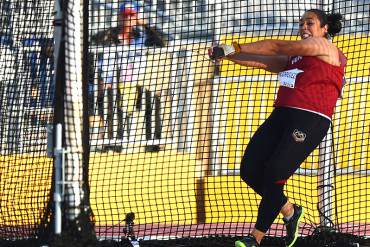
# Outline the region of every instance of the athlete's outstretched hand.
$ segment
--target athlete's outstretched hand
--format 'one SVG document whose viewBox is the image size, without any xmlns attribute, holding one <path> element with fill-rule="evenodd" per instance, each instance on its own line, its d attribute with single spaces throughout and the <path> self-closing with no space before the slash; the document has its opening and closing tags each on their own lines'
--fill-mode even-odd
<svg viewBox="0 0 370 247">
<path fill-rule="evenodd" d="M 214 46 L 210 48 L 209 48 L 208 52 L 210 59 L 215 60 L 219 60 L 229 55 L 230 55 L 241 52 L 240 51 L 240 45 L 235 42 L 234 41 L 232 45 L 221 44 L 221 45 Z"/>
</svg>

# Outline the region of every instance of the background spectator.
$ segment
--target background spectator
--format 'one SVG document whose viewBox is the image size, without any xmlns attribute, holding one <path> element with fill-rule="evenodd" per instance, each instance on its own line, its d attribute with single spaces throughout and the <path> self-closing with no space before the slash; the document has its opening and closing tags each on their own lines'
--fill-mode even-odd
<svg viewBox="0 0 370 247">
<path fill-rule="evenodd" d="M 140 16 L 141 9 L 137 2 L 133 1 L 125 1 L 120 5 L 118 15 L 118 25 L 116 26 L 100 32 L 92 36 L 91 40 L 93 44 L 98 45 L 111 45 L 115 44 L 130 45 L 139 45 L 160 47 L 164 47 L 168 42 L 168 36 L 154 27 L 149 26 Z"/>
<path fill-rule="evenodd" d="M 134 83 L 133 74 L 135 63 L 130 50 L 128 53 L 124 52 L 120 53 L 110 52 L 101 55 L 98 62 L 101 71 L 98 82 L 98 92 L 97 107 L 103 109 L 105 102 L 109 108 L 105 117 L 102 110 L 97 109 L 101 118 L 105 120 L 106 130 L 109 139 L 115 138 L 122 139 L 124 134 L 124 129 L 126 129 L 128 138 L 130 135 L 130 127 L 134 109 L 140 110 L 141 106 L 142 96 L 146 95 L 145 106 L 145 116 L 146 138 L 151 140 L 151 117 L 154 105 L 156 115 L 155 138 L 160 138 L 160 126 L 159 93 L 154 95 L 154 102 L 152 99 L 152 92 Z M 168 39 L 164 33 L 146 24 L 144 20 L 140 17 L 140 7 L 138 3 L 134 1 L 125 1 L 120 5 L 118 15 L 118 25 L 98 33 L 92 36 L 91 41 L 93 44 L 106 46 L 119 45 L 140 47 L 144 46 L 153 47 L 162 47 L 166 45 Z M 115 134 L 114 132 L 114 125 L 115 113 L 117 117 L 118 126 Z M 145 56 L 139 59 L 145 61 Z"/>
</svg>

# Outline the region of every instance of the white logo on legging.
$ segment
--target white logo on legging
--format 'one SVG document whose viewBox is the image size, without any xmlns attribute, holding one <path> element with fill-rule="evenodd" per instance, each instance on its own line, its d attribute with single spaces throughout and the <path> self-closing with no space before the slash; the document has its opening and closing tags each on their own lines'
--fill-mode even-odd
<svg viewBox="0 0 370 247">
<path fill-rule="evenodd" d="M 296 129 L 295 129 L 292 134 L 293 137 L 296 142 L 304 142 L 304 141 L 306 138 L 306 134 L 303 132 Z"/>
</svg>

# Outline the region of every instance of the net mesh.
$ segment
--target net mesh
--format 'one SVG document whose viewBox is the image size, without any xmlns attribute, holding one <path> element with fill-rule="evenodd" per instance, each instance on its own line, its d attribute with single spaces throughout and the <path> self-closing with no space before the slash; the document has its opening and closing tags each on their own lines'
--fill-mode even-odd
<svg viewBox="0 0 370 247">
<path fill-rule="evenodd" d="M 245 148 L 253 134 L 272 111 L 278 86 L 276 75 L 257 69 L 242 67 L 226 61 L 216 65 L 208 59 L 207 49 L 212 45 L 236 40 L 241 43 L 267 39 L 298 40 L 298 20 L 306 9 L 318 8 L 331 12 L 340 12 L 344 17 L 342 33 L 332 40 L 347 55 L 346 82 L 342 99 L 338 100 L 331 128 L 326 138 L 288 182 L 285 191 L 288 197 L 305 208 L 306 212 L 299 234 L 309 238 L 299 246 L 318 245 L 318 240 L 333 242 L 333 235 L 341 233 L 337 246 L 344 246 L 348 238 L 369 236 L 369 214 L 367 206 L 370 119 L 369 110 L 369 0 L 325 1 L 303 0 L 298 3 L 289 0 L 271 1 L 138 1 L 84 1 L 89 11 L 88 25 L 89 55 L 83 58 L 89 70 L 86 91 L 88 97 L 87 112 L 82 112 L 82 85 L 79 43 L 79 21 L 68 19 L 79 16 L 77 2 L 65 1 L 68 31 L 66 45 L 65 132 L 67 148 L 72 152 L 67 157 L 70 167 L 65 175 L 72 184 L 67 185 L 67 215 L 80 213 L 81 207 L 70 203 L 89 198 L 91 208 L 95 216 L 95 233 L 101 239 L 140 239 L 140 246 L 206 246 L 210 243 L 221 246 L 232 244 L 237 236 L 247 235 L 253 228 L 260 198 L 242 182 L 239 176 L 239 165 Z M 50 123 L 53 115 L 53 60 L 46 53 L 52 40 L 53 1 L 1 1 L 0 81 L 1 109 L 1 158 L 0 187 L 1 195 L 0 239 L 37 237 L 37 228 L 51 220 L 43 215 L 52 204 L 48 204 L 52 180 L 52 160 L 46 157 L 46 123 Z M 265 244 L 280 245 L 285 234 L 282 219 L 278 218 L 269 231 Z M 89 140 L 88 180 L 83 172 L 82 145 Z M 81 138 L 82 128 L 89 128 L 89 138 Z M 88 114 L 88 126 L 82 124 L 82 114 Z M 130 33 L 124 28 L 129 25 L 137 26 Z M 87 181 L 90 191 L 80 189 Z"/>
<path fill-rule="evenodd" d="M 365 1 L 256 1 L 223 1 L 139 2 L 139 17 L 146 25 L 136 28 L 143 36 L 132 36 L 130 42 L 124 41 L 121 2 L 111 1 L 107 3 L 93 3 L 90 7 L 91 58 L 95 66 L 91 97 L 91 134 L 90 171 L 91 204 L 95 212 L 98 236 L 121 236 L 127 234 L 125 215 L 130 212 L 135 213 L 135 236 L 144 239 L 181 238 L 216 235 L 247 235 L 253 228 L 260 198 L 239 179 L 239 166 L 244 150 L 252 135 L 272 111 L 277 89 L 277 76 L 259 69 L 244 68 L 227 61 L 214 65 L 207 57 L 207 47 L 217 43 L 248 42 L 271 38 L 293 40 L 298 39 L 298 21 L 305 10 L 316 8 L 344 14 L 343 32 L 332 41 L 349 57 L 343 98 L 338 101 L 331 130 L 326 138 L 288 182 L 285 191 L 289 198 L 307 210 L 300 232 L 302 236 L 314 235 L 327 227 L 338 232 L 364 236 L 368 235 L 367 211 L 366 206 L 369 120 L 367 116 L 369 69 L 367 64 L 369 20 L 369 3 Z M 285 235 L 282 219 L 278 218 L 268 232 L 269 236 L 280 237 Z"/>
<path fill-rule="evenodd" d="M 9 1 L 5 0 L 0 2 L 0 95 L 1 99 L 0 116 L 0 216 L 0 238 L 24 238 L 37 236 L 40 226 L 45 220 L 44 215 L 47 208 L 52 180 L 52 160 L 46 156 L 47 144 L 47 125 L 52 123 L 53 113 L 53 106 L 52 102 L 54 87 L 50 79 L 53 75 L 52 43 L 53 33 L 52 25 L 53 17 L 53 1 Z"/>
</svg>

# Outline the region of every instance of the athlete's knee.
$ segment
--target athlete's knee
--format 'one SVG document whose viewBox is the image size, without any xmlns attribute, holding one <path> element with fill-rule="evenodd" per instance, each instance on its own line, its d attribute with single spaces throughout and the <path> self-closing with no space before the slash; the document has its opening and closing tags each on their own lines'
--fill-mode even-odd
<svg viewBox="0 0 370 247">
<path fill-rule="evenodd" d="M 242 180 L 248 184 L 250 183 L 254 183 L 255 178 L 256 176 L 256 172 L 249 167 L 247 163 L 242 162 L 241 166 L 240 167 L 240 176 Z"/>
<path fill-rule="evenodd" d="M 284 168 L 277 164 L 273 164 L 266 166 L 271 168 L 267 168 L 263 178 L 265 185 L 276 186 L 280 187 L 281 186 L 283 187 L 287 182 L 287 181 L 290 176 L 290 175 Z"/>
<path fill-rule="evenodd" d="M 276 177 L 274 173 L 272 172 L 267 172 L 269 173 L 265 174 L 263 181 L 264 187 L 264 193 L 266 193 L 274 197 L 284 198 L 284 187 L 287 181 L 285 178 Z"/>
<path fill-rule="evenodd" d="M 263 189 L 263 182 L 261 178 L 263 177 L 263 171 L 258 172 L 258 171 L 248 168 L 248 166 L 246 165 L 242 165 L 240 169 L 240 176 L 243 181 L 257 193 L 261 195 L 262 195 Z"/>
</svg>

